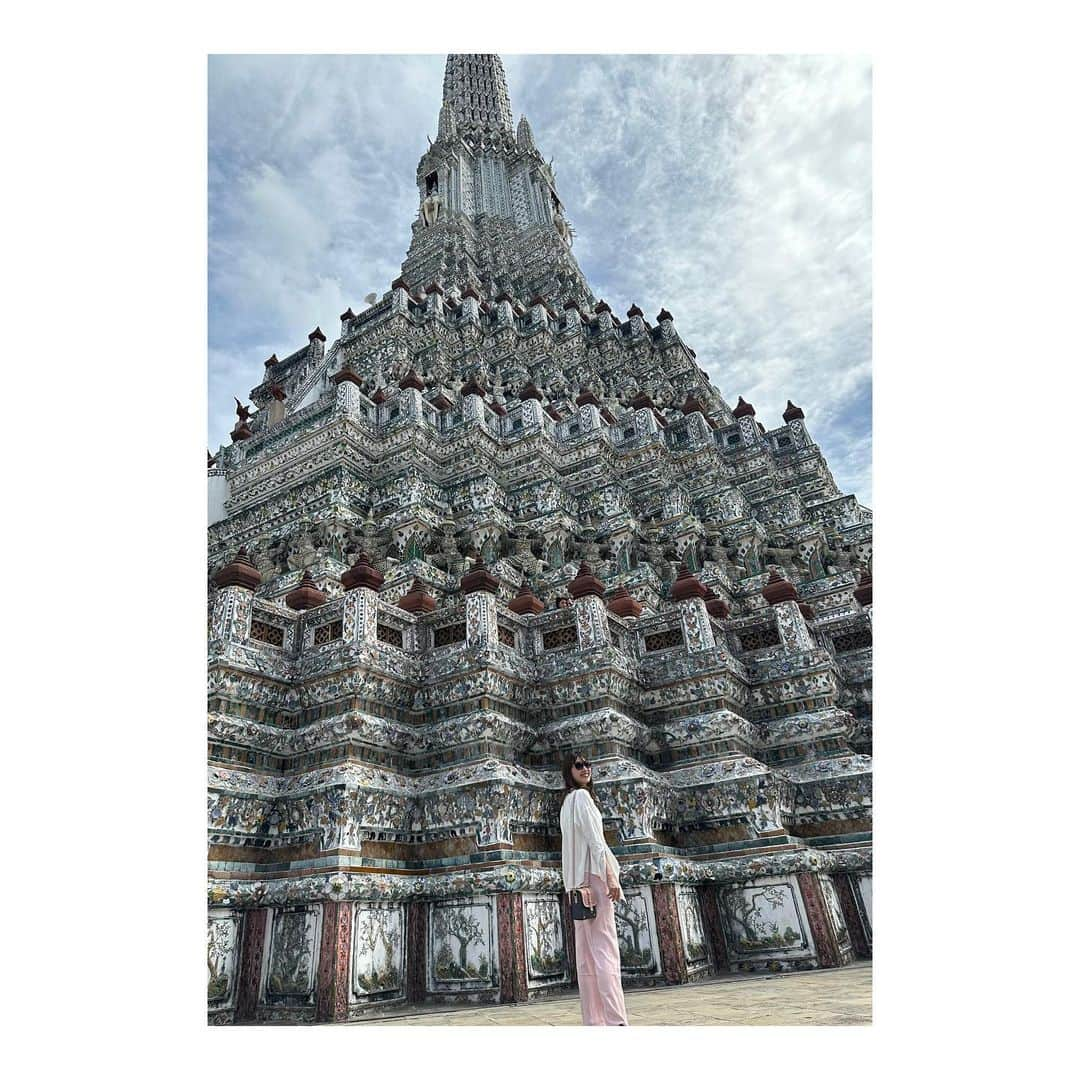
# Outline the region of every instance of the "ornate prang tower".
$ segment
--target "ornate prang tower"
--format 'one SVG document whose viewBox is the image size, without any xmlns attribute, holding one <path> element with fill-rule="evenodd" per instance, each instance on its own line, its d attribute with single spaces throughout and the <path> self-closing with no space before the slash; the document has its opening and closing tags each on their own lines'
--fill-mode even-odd
<svg viewBox="0 0 1080 1080">
<path fill-rule="evenodd" d="M 502 64 L 496 55 L 450 55 L 436 139 L 418 164 L 418 214 L 401 276 L 365 311 L 346 310 L 333 345 L 318 327 L 291 356 L 269 358 L 227 445 L 210 457 L 209 774 L 209 1008 L 212 1023 L 340 1020 L 420 1001 L 520 1002 L 573 986 L 572 930 L 561 894 L 558 823 L 561 755 L 572 747 L 596 761 L 596 787 L 627 895 L 617 914 L 626 983 L 688 982 L 715 971 L 784 970 L 843 964 L 870 952 L 871 512 L 838 489 L 798 407 L 789 402 L 780 425 L 768 430 L 741 397 L 733 410 L 710 382 L 664 309 L 650 322 L 635 304 L 622 321 L 592 293 L 571 251 L 573 236 L 554 178 L 523 116 L 515 129 Z"/>
</svg>

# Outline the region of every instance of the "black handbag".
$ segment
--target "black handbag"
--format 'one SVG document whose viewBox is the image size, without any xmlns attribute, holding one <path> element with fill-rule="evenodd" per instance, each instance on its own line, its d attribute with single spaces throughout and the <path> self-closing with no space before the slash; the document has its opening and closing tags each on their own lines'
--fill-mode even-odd
<svg viewBox="0 0 1080 1080">
<path fill-rule="evenodd" d="M 591 907 L 586 906 L 583 901 L 581 890 L 571 890 L 570 895 L 570 900 L 571 916 L 574 921 L 582 921 L 596 918 L 597 914 L 597 910 L 595 906 Z"/>
</svg>

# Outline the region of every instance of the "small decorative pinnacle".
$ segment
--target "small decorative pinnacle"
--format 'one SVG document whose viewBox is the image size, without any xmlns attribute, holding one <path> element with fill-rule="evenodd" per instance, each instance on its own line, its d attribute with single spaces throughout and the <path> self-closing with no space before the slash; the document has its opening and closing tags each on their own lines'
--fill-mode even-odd
<svg viewBox="0 0 1080 1080">
<path fill-rule="evenodd" d="M 534 383 L 530 381 L 520 393 L 518 397 L 522 400 L 530 400 L 542 401 L 543 396 L 540 390 L 536 387 Z"/>
<path fill-rule="evenodd" d="M 685 563 L 680 563 L 676 579 L 671 588 L 670 597 L 674 602 L 681 602 L 696 597 L 705 599 L 707 590 L 697 577 L 690 572 Z"/>
<path fill-rule="evenodd" d="M 598 314 L 606 312 L 610 314 L 611 308 L 604 300 L 600 300 L 594 307 L 594 312 Z"/>
<path fill-rule="evenodd" d="M 318 340 L 325 343 L 326 339 L 326 335 L 322 332 L 320 327 L 318 325 L 308 336 L 310 341 Z"/>
<path fill-rule="evenodd" d="M 644 607 L 632 596 L 625 585 L 620 585 L 613 593 L 607 602 L 607 607 L 613 614 L 625 618 L 636 618 L 640 616 Z"/>
<path fill-rule="evenodd" d="M 241 547 L 232 561 L 218 571 L 213 580 L 217 587 L 238 586 L 254 591 L 261 583 L 261 575 L 248 555 L 245 549 Z"/>
<path fill-rule="evenodd" d="M 264 363 L 264 367 L 271 367 L 277 365 L 279 362 L 275 352 Z"/>
<path fill-rule="evenodd" d="M 476 289 L 472 285 L 468 285 L 463 291 L 461 295 L 463 300 L 466 298 L 471 298 L 479 302 L 482 298 Z"/>
<path fill-rule="evenodd" d="M 699 401 L 694 397 L 692 393 L 688 393 L 686 400 L 680 410 L 687 415 L 691 413 L 696 412 L 704 414 L 705 410 Z"/>
<path fill-rule="evenodd" d="M 673 321 L 673 315 L 663 307 L 657 316 L 657 321 L 661 322 L 665 320 Z"/>
<path fill-rule="evenodd" d="M 356 317 L 355 314 L 350 306 L 340 317 L 341 321 L 350 321 Z"/>
<path fill-rule="evenodd" d="M 327 601 L 327 595 L 318 588 L 309 571 L 305 570 L 300 583 L 285 596 L 286 605 L 292 610 L 307 610 L 321 605 Z"/>
<path fill-rule="evenodd" d="M 541 613 L 544 609 L 544 604 L 534 593 L 527 583 L 522 583 L 515 598 L 509 602 L 508 609 L 518 615 L 533 615 Z"/>
<path fill-rule="evenodd" d="M 411 367 L 398 384 L 400 389 L 411 388 L 422 392 L 425 388 L 425 384 L 423 380 L 412 367 Z"/>
<path fill-rule="evenodd" d="M 378 387 L 371 398 L 372 403 L 376 405 L 381 405 L 387 400 L 387 396 L 382 388 Z"/>
<path fill-rule="evenodd" d="M 868 571 L 863 571 L 858 584 L 854 591 L 854 597 L 859 604 L 863 607 L 868 607 L 872 605 L 872 576 Z"/>
<path fill-rule="evenodd" d="M 794 405 L 790 399 L 788 399 L 786 408 L 783 414 L 783 420 L 787 423 L 797 419 L 804 419 L 805 417 L 802 409 Z"/>
<path fill-rule="evenodd" d="M 408 287 L 403 277 L 398 276 L 391 284 L 391 290 L 402 289 L 408 292 Z"/>
<path fill-rule="evenodd" d="M 640 317 L 644 317 L 644 312 L 635 304 L 632 305 L 627 312 L 627 318 L 632 318 L 636 316 Z"/>
<path fill-rule="evenodd" d="M 470 395 L 480 396 L 481 398 L 485 397 L 485 391 L 480 385 L 476 379 L 475 375 L 469 377 L 469 379 L 461 389 L 460 394 L 462 397 Z"/>
<path fill-rule="evenodd" d="M 755 416 L 755 410 L 753 406 L 745 401 L 741 396 L 739 396 L 737 405 L 733 412 L 733 416 L 738 419 L 744 416 Z"/>
<path fill-rule="evenodd" d="M 428 295 L 435 294 L 441 296 L 439 297 L 445 296 L 445 291 L 439 283 L 433 281 L 427 285 L 425 290 Z"/>
<path fill-rule="evenodd" d="M 655 409 L 655 405 L 650 395 L 641 390 L 630 402 L 630 408 L 635 409 L 647 408 L 651 409 Z"/>
<path fill-rule="evenodd" d="M 789 582 L 781 578 L 774 569 L 762 590 L 762 595 L 771 606 L 786 601 L 797 601 L 798 597 L 795 587 Z"/>
<path fill-rule="evenodd" d="M 436 605 L 433 597 L 427 593 L 423 583 L 419 578 L 414 578 L 411 588 L 398 602 L 397 606 L 410 613 L 430 612 L 435 610 Z"/>
<path fill-rule="evenodd" d="M 588 595 L 602 597 L 604 590 L 602 582 L 592 574 L 591 570 L 587 563 L 581 562 L 576 577 L 568 585 L 568 591 L 575 600 Z"/>
<path fill-rule="evenodd" d="M 591 389 L 587 387 L 583 387 L 575 400 L 575 404 L 579 407 L 586 404 L 590 404 L 598 407 L 602 404 L 599 398 L 593 393 Z"/>
<path fill-rule="evenodd" d="M 470 570 L 461 579 L 460 587 L 463 594 L 470 594 L 476 592 L 483 591 L 494 594 L 498 594 L 500 582 L 498 578 L 488 570 L 482 559 L 478 557 L 474 561 Z"/>
<path fill-rule="evenodd" d="M 384 581 L 384 575 L 374 568 L 365 552 L 360 551 L 352 567 L 343 574 L 341 578 L 342 584 L 347 591 L 360 587 L 364 587 L 377 591 L 381 588 Z"/>
</svg>

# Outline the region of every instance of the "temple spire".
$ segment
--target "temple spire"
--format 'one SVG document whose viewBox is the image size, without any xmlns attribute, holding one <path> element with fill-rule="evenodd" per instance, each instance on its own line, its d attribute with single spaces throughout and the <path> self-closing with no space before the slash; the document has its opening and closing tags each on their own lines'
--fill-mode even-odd
<svg viewBox="0 0 1080 1080">
<path fill-rule="evenodd" d="M 512 132 L 512 114 L 505 74 L 500 57 L 495 54 L 448 54 L 444 76 L 443 99 L 459 129 L 480 128 L 489 127 L 493 130 Z"/>
</svg>

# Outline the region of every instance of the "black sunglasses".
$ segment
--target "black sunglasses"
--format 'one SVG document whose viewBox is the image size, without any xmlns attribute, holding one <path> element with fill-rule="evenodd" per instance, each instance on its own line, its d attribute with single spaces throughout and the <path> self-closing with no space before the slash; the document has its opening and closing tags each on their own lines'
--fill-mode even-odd
<svg viewBox="0 0 1080 1080">
<path fill-rule="evenodd" d="M 583 760 L 576 760 L 572 763 L 574 767 L 580 770 L 586 768 L 591 768 L 591 763 L 587 761 Z"/>
</svg>

